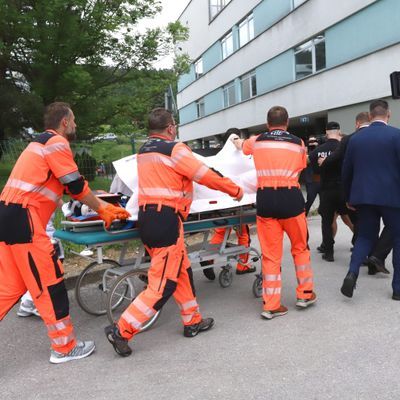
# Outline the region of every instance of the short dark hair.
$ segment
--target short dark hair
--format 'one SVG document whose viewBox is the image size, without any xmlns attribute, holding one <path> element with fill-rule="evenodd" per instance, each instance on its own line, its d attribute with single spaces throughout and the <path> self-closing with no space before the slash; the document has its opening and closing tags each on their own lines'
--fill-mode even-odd
<svg viewBox="0 0 400 400">
<path fill-rule="evenodd" d="M 279 126 L 283 125 L 287 123 L 289 118 L 287 110 L 284 107 L 280 106 L 275 106 L 271 108 L 270 108 L 267 114 L 267 121 L 268 125 L 273 126 Z"/>
<path fill-rule="evenodd" d="M 60 126 L 62 119 L 69 116 L 71 112 L 71 108 L 68 103 L 60 102 L 55 102 L 48 105 L 45 110 L 44 115 L 44 129 L 51 129 L 55 130 Z"/>
<path fill-rule="evenodd" d="M 148 120 L 148 126 L 150 132 L 161 132 L 169 126 L 174 124 L 174 120 L 171 112 L 164 108 L 155 108 L 149 113 Z"/>
<path fill-rule="evenodd" d="M 235 134 L 239 136 L 241 136 L 242 133 L 240 129 L 236 128 L 229 128 L 226 132 L 227 135 Z"/>
<path fill-rule="evenodd" d="M 327 123 L 326 127 L 326 131 L 335 130 L 340 130 L 340 125 L 339 123 L 334 121 L 331 121 Z"/>
<path fill-rule="evenodd" d="M 361 123 L 368 123 L 370 119 L 369 114 L 368 112 L 361 112 L 356 115 L 356 122 Z"/>
<path fill-rule="evenodd" d="M 387 116 L 389 111 L 389 105 L 387 101 L 380 99 L 371 102 L 369 108 L 369 112 L 372 118 L 374 118 L 380 116 Z"/>
</svg>

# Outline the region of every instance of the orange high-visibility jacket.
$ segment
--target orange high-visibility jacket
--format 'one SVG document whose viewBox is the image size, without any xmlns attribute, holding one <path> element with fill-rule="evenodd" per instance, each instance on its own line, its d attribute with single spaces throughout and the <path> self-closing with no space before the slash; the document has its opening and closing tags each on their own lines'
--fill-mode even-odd
<svg viewBox="0 0 400 400">
<path fill-rule="evenodd" d="M 41 220 L 45 227 L 50 217 L 55 210 L 65 189 L 75 198 L 79 200 L 90 192 L 86 181 L 80 175 L 68 142 L 63 136 L 52 130 L 49 130 L 39 136 L 27 146 L 18 159 L 0 196 L 0 202 L 22 204 L 23 207 L 32 206 L 36 207 Z"/>
<path fill-rule="evenodd" d="M 193 181 L 206 186 L 212 189 L 219 190 L 233 197 L 238 196 L 242 189 L 229 179 L 214 171 L 193 156 L 191 149 L 183 143 L 171 141 L 162 136 L 152 135 L 141 148 L 137 157 L 138 169 L 139 197 L 139 207 L 148 204 L 155 204 L 168 206 L 174 208 L 185 219 L 188 215 L 193 196 Z"/>
<path fill-rule="evenodd" d="M 243 152 L 247 155 L 253 154 L 257 174 L 258 188 L 273 187 L 271 188 L 286 187 L 299 187 L 298 179 L 301 171 L 307 166 L 306 155 L 306 150 L 303 141 L 299 138 L 283 130 L 273 130 L 273 131 L 261 134 L 244 141 L 243 146 Z"/>
</svg>

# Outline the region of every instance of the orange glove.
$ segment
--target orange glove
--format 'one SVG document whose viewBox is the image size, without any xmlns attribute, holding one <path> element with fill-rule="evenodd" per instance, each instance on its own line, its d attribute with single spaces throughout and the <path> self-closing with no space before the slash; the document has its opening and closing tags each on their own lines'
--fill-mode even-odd
<svg viewBox="0 0 400 400">
<path fill-rule="evenodd" d="M 114 220 L 117 219 L 125 220 L 129 218 L 130 216 L 129 212 L 128 212 L 124 209 L 122 207 L 118 207 L 111 204 L 107 204 L 106 206 L 101 206 L 98 210 L 97 212 L 100 217 L 105 223 L 105 226 L 107 230 L 111 225 Z"/>
<path fill-rule="evenodd" d="M 240 190 L 238 194 L 234 199 L 236 201 L 241 201 L 241 198 L 242 200 L 244 193 L 244 191 L 241 187 Z"/>
</svg>

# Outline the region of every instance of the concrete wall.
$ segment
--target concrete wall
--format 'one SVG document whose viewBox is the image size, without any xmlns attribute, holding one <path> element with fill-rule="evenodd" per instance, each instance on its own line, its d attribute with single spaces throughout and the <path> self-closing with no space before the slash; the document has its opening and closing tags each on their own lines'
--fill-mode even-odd
<svg viewBox="0 0 400 400">
<path fill-rule="evenodd" d="M 364 102 L 358 104 L 339 108 L 328 111 L 328 121 L 336 121 L 340 123 L 343 132 L 347 134 L 354 132 L 355 117 L 359 112 L 368 111 L 369 109 L 369 102 Z M 394 100 L 390 97 L 385 98 L 389 103 L 391 111 L 391 118 L 389 124 L 400 128 L 400 100 Z"/>
<path fill-rule="evenodd" d="M 181 139 L 188 140 L 201 137 L 204 132 L 208 132 L 207 136 L 225 132 L 228 126 L 236 126 L 240 128 L 247 128 L 265 123 L 265 113 L 268 107 L 279 104 L 286 106 L 292 117 L 311 114 L 319 111 L 335 109 L 369 101 L 376 98 L 386 97 L 390 95 L 390 85 L 389 76 L 392 71 L 399 69 L 399 60 L 392 54 L 400 54 L 400 43 L 357 60 L 306 78 L 269 93 L 254 98 L 209 116 L 180 127 Z"/>
<path fill-rule="evenodd" d="M 326 45 L 327 67 L 338 65 L 386 46 L 400 41 L 400 0 L 381 0 L 370 6 L 364 9 L 358 13 L 342 21 L 326 31 Z"/>
</svg>

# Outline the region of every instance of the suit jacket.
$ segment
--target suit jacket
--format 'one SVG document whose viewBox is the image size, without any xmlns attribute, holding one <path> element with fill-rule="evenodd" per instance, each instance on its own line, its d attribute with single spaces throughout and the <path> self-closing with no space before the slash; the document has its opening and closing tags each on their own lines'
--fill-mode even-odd
<svg viewBox="0 0 400 400">
<path fill-rule="evenodd" d="M 347 201 L 353 205 L 365 204 L 395 207 L 400 208 L 400 130 L 394 127 L 387 125 L 383 122 L 375 121 L 370 126 L 363 129 L 363 133 L 359 135 L 355 135 L 349 140 L 343 163 L 342 177 Z"/>
</svg>

